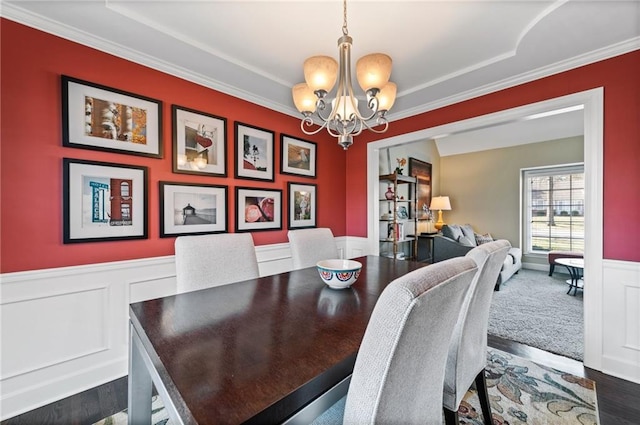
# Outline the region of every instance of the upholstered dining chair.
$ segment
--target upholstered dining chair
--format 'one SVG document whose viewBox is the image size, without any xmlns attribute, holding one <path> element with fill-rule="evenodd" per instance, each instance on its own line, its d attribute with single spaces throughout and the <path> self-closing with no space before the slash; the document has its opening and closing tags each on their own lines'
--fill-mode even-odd
<svg viewBox="0 0 640 425">
<path fill-rule="evenodd" d="M 376 303 L 359 349 L 345 402 L 344 397 L 312 422 L 313 425 L 343 424 L 442 424 L 442 386 L 450 338 L 467 291 L 477 272 L 477 267 L 471 258 L 458 257 L 418 269 L 395 280 L 386 287 Z"/>
<path fill-rule="evenodd" d="M 485 373 L 487 346 L 487 333 L 489 312 L 495 283 L 503 263 L 511 246 L 507 240 L 498 240 L 493 242 L 482 244 L 469 251 L 466 256 L 474 261 L 478 267 L 478 272 L 467 294 L 453 333 L 447 361 L 444 381 L 443 402 L 446 425 L 458 425 L 458 409 L 463 397 L 474 382 L 479 397 L 483 418 L 485 424 L 492 424 L 492 417 L 486 384 Z"/>
<path fill-rule="evenodd" d="M 288 237 L 292 254 L 293 268 L 298 269 L 315 266 L 318 261 L 322 260 L 339 258 L 338 250 L 331 229 L 327 228 L 315 228 L 311 229 L 289 230 Z"/>
<path fill-rule="evenodd" d="M 259 269 L 253 239 L 250 233 L 217 234 L 190 236 L 181 236 L 175 239 L 175 254 L 177 285 L 178 293 L 186 292 L 251 279 L 259 277 Z"/>
</svg>

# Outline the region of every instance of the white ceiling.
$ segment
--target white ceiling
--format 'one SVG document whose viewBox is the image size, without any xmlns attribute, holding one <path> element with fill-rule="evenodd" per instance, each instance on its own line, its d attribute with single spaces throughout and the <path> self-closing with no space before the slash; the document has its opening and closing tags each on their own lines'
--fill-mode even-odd
<svg viewBox="0 0 640 425">
<path fill-rule="evenodd" d="M 398 84 L 398 100 L 389 115 L 391 121 L 413 115 L 640 48 L 640 0 L 504 0 L 376 1 L 348 0 L 348 30 L 353 39 L 353 61 L 366 53 L 383 52 L 394 58 L 392 80 Z M 309 56 L 321 54 L 337 57 L 337 39 L 342 33 L 342 2 L 338 0 L 300 1 L 145 1 L 135 0 L 57 1 L 2 0 L 2 16 L 215 89 L 290 115 L 299 116 L 291 101 L 290 87 L 303 80 L 302 63 Z"/>
</svg>

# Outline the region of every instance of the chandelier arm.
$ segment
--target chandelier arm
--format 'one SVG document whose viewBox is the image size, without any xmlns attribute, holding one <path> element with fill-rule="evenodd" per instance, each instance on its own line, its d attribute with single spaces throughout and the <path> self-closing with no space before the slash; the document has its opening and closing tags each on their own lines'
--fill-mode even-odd
<svg viewBox="0 0 640 425">
<path fill-rule="evenodd" d="M 324 98 L 319 98 L 316 103 L 316 109 L 315 113 L 317 117 L 325 123 L 325 124 L 331 121 L 334 114 L 333 107 L 328 116 L 324 117 L 320 112 L 326 109 L 326 102 L 325 104 Z"/>
<path fill-rule="evenodd" d="M 327 132 L 333 137 L 338 137 L 342 136 L 342 133 L 339 132 L 335 129 L 333 129 L 329 126 L 327 126 Z"/>
<path fill-rule="evenodd" d="M 385 118 L 379 117 L 376 121 L 376 125 L 373 127 L 366 124 L 368 123 L 363 121 L 364 126 L 369 130 L 375 133 L 380 134 L 386 132 L 389 126 L 389 122 Z M 378 126 L 383 124 L 383 128 L 380 130 L 375 130 L 377 129 L 373 128 Z"/>
<path fill-rule="evenodd" d="M 306 116 L 301 122 L 300 129 L 307 135 L 314 135 L 318 133 L 327 126 L 327 122 L 325 122 L 321 125 L 314 122 L 311 116 Z M 318 128 L 314 130 L 308 130 L 304 127 L 310 128 L 314 125 L 318 125 Z"/>
</svg>

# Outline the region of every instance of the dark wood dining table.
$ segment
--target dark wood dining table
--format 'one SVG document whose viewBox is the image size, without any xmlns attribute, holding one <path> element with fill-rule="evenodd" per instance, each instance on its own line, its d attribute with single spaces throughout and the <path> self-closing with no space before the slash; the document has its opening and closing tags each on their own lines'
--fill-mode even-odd
<svg viewBox="0 0 640 425">
<path fill-rule="evenodd" d="M 314 267 L 137 303 L 130 305 L 130 343 L 128 405 L 129 423 L 137 425 L 151 423 L 152 383 L 160 396 L 173 424 L 271 424 L 282 423 L 351 375 L 361 341 L 374 306 L 383 289 L 396 278 L 426 265 L 418 262 L 396 260 L 384 257 L 367 256 L 354 259 L 363 264 L 362 271 L 357 281 L 349 289 L 335 290 L 325 285 Z"/>
</svg>

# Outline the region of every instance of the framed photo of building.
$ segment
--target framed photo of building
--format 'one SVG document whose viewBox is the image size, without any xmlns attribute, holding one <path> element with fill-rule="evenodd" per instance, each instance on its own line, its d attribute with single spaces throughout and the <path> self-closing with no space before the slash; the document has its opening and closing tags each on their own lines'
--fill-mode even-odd
<svg viewBox="0 0 640 425">
<path fill-rule="evenodd" d="M 72 243 L 140 239 L 148 238 L 147 213 L 147 167 L 63 158 L 63 242 L 67 244 Z"/>
<path fill-rule="evenodd" d="M 282 190 L 250 188 L 246 187 L 236 187 L 236 232 L 267 230 L 277 230 L 282 229 Z"/>
<path fill-rule="evenodd" d="M 272 181 L 275 181 L 274 164 L 274 132 L 272 131 L 252 126 L 235 121 L 235 178 Z"/>
<path fill-rule="evenodd" d="M 62 75 L 62 114 L 63 146 L 123 153 L 158 158 L 163 158 L 162 133 L 162 101 L 66 76 Z"/>
<path fill-rule="evenodd" d="M 227 186 L 221 186 L 201 184 L 159 181 L 160 213 L 160 237 L 168 237 L 227 232 Z"/>
<path fill-rule="evenodd" d="M 172 105 L 173 143 L 173 172 L 178 173 L 217 176 L 226 176 L 226 151 L 227 119 L 176 105 Z"/>
<path fill-rule="evenodd" d="M 409 175 L 417 178 L 417 219 L 424 219 L 428 218 L 429 209 L 432 193 L 432 164 L 410 157 L 409 160 Z"/>
<path fill-rule="evenodd" d="M 282 174 L 289 174 L 315 178 L 316 176 L 316 144 L 312 142 L 299 139 L 281 133 L 281 166 L 280 170 Z"/>
<path fill-rule="evenodd" d="M 300 183 L 288 182 L 288 229 L 312 228 L 317 226 L 317 185 Z"/>
</svg>

